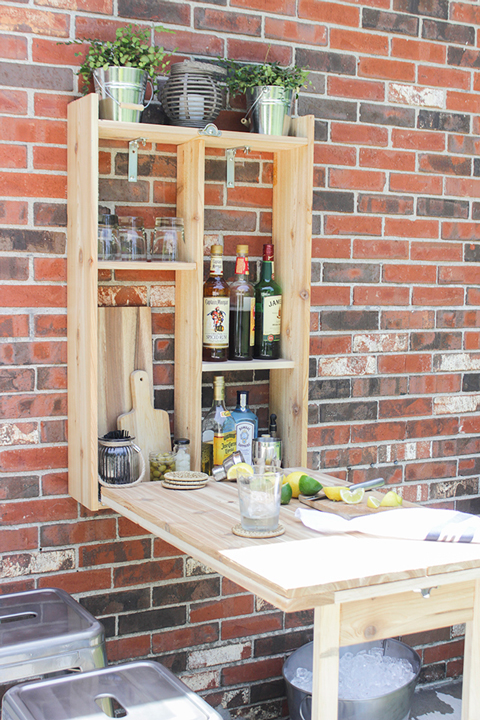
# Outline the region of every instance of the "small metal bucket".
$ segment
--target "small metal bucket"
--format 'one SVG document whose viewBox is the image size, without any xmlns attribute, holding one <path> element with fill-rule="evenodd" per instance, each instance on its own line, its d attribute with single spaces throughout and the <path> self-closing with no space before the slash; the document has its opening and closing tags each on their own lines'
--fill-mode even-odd
<svg viewBox="0 0 480 720">
<path fill-rule="evenodd" d="M 384 655 L 407 659 L 412 665 L 415 676 L 405 685 L 395 690 L 378 697 L 364 700 L 338 700 L 338 720 L 408 720 L 415 689 L 421 669 L 421 662 L 417 653 L 407 645 L 399 641 L 391 639 L 381 641 L 376 641 L 340 648 L 340 657 L 347 652 L 354 653 L 374 647 L 384 647 Z M 311 720 L 311 695 L 297 687 L 292 682 L 298 668 L 302 667 L 311 671 L 313 666 L 313 641 L 297 649 L 285 662 L 283 668 L 283 674 L 286 684 L 290 720 Z"/>
<path fill-rule="evenodd" d="M 242 122 L 248 125 L 250 122 L 250 131 L 263 134 L 276 135 L 289 135 L 293 101 L 293 90 L 277 86 L 261 86 L 247 90 L 246 96 L 247 100 L 247 113 Z"/>
<path fill-rule="evenodd" d="M 94 70 L 93 74 L 95 90 L 101 97 L 99 103 L 99 111 L 100 119 L 105 119 L 126 122 L 140 122 L 141 112 L 145 109 L 143 104 L 147 85 L 148 75 L 146 71 L 131 67 L 110 66 L 106 70 L 102 68 Z"/>
</svg>

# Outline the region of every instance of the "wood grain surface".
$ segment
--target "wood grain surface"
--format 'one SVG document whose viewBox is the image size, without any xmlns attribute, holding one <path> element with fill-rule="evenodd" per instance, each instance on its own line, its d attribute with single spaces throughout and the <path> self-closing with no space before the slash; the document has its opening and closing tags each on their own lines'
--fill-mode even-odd
<svg viewBox="0 0 480 720">
<path fill-rule="evenodd" d="M 152 388 L 148 373 L 142 370 L 138 370 L 131 373 L 131 389 L 133 410 L 119 416 L 117 420 L 118 429 L 127 431 L 131 437 L 135 437 L 135 443 L 141 448 L 146 465 L 144 481 L 150 480 L 149 452 L 166 452 L 171 450 L 170 426 L 168 413 L 163 410 L 154 408 L 152 404 Z"/>
</svg>

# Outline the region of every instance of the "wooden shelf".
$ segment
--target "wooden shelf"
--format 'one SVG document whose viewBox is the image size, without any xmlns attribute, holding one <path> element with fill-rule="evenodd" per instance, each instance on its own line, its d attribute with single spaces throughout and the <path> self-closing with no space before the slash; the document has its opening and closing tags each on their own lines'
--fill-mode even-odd
<svg viewBox="0 0 480 720">
<path fill-rule="evenodd" d="M 208 362 L 202 361 L 202 372 L 213 372 L 222 371 L 233 372 L 243 370 L 267 370 L 292 369 L 296 366 L 294 362 L 286 359 L 268 360 L 264 360 L 252 359 L 254 360 L 240 361 Z"/>
<path fill-rule="evenodd" d="M 196 269 L 196 263 L 180 262 L 152 261 L 98 261 L 98 269 L 101 270 L 105 269 L 112 270 L 130 270 L 151 271 L 155 272 L 160 271 L 192 271 Z"/>
<path fill-rule="evenodd" d="M 292 119 L 291 137 L 225 131 L 218 137 L 200 135 L 195 128 L 117 122 L 98 119 L 98 95 L 92 93 L 68 105 L 68 355 L 69 493 L 90 510 L 98 510 L 97 454 L 99 409 L 97 403 L 98 349 L 98 270 L 175 271 L 175 354 L 174 375 L 175 397 L 174 416 L 175 436 L 190 438 L 193 469 L 200 469 L 201 447 L 201 406 L 202 372 L 270 369 L 269 399 L 270 411 L 277 415 L 279 434 L 283 441 L 285 466 L 305 466 L 307 453 L 308 376 L 309 352 L 311 251 L 311 217 L 313 185 L 314 116 Z M 281 351 L 285 360 L 215 363 L 202 363 L 203 269 L 205 160 L 205 148 L 225 148 L 247 146 L 253 151 L 273 153 L 272 235 L 275 246 L 275 271 L 283 291 Z M 127 142 L 142 137 L 153 143 L 177 146 L 177 215 L 184 219 L 185 239 L 178 262 L 97 262 L 98 176 L 99 139 Z"/>
</svg>

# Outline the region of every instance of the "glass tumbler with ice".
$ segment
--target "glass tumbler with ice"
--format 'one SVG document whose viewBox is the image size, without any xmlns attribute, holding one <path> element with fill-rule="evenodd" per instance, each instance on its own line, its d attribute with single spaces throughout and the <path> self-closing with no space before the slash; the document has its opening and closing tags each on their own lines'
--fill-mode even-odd
<svg viewBox="0 0 480 720">
<path fill-rule="evenodd" d="M 254 475 L 238 475 L 237 480 L 242 528 L 247 531 L 260 532 L 270 532 L 278 528 L 282 479 L 282 472 L 267 471 L 262 467 L 254 467 Z"/>
</svg>

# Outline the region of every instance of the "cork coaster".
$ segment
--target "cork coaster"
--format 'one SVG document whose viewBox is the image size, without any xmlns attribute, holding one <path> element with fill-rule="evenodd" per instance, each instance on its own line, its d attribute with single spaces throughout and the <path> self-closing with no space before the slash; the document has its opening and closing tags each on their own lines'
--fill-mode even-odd
<svg viewBox="0 0 480 720">
<path fill-rule="evenodd" d="M 262 532 L 260 531 L 250 531 L 246 530 L 242 527 L 241 522 L 232 528 L 232 533 L 238 536 L 247 538 L 258 539 L 274 537 L 279 536 L 285 533 L 285 529 L 283 525 L 279 524 L 275 530 Z"/>
</svg>

